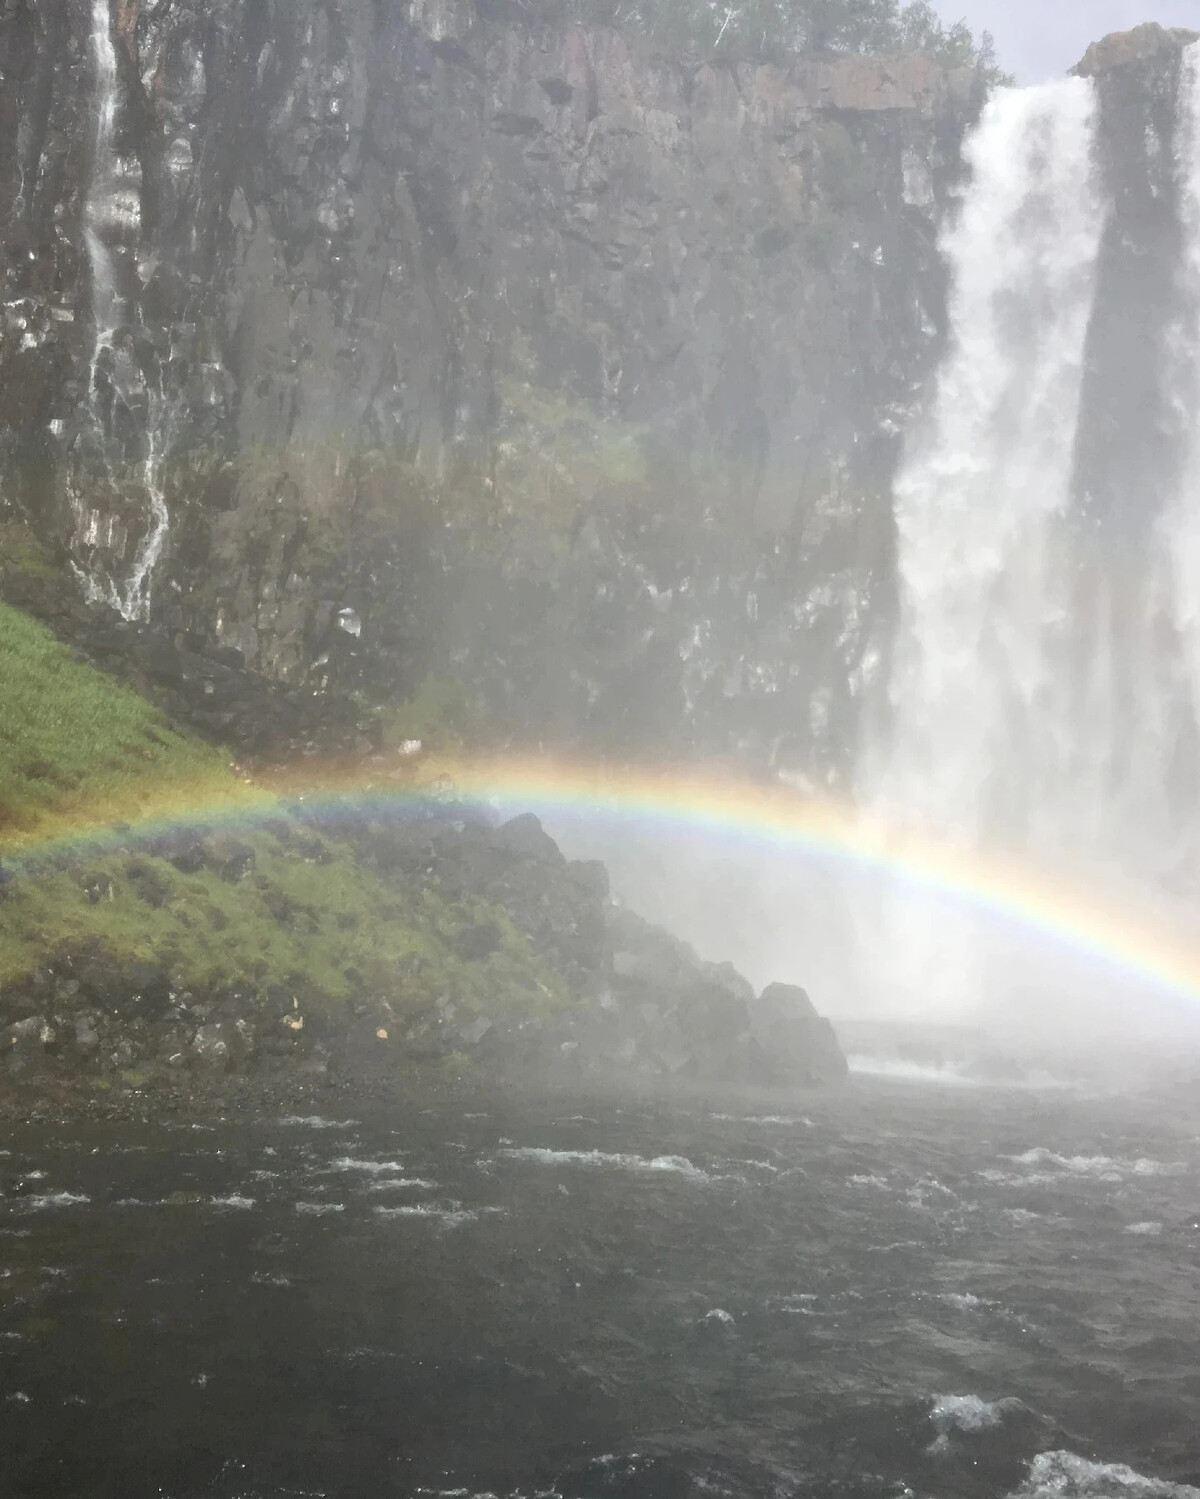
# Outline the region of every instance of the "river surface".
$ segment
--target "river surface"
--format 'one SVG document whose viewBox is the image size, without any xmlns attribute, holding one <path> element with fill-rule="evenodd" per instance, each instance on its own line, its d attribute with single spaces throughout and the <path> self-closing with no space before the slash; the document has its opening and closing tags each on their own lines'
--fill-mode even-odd
<svg viewBox="0 0 1200 1499">
<path fill-rule="evenodd" d="M 1200 1114 L 1149 1102 L 861 1079 L 841 1095 L 744 1106 L 550 1099 L 482 1103 L 191 1126 L 29 1127 L 2 1142 L 0 1216 L 0 1495 L 127 1498 L 547 1494 L 638 1499 L 739 1496 L 1074 1496 L 1199 1497 L 1200 1456 Z"/>
</svg>

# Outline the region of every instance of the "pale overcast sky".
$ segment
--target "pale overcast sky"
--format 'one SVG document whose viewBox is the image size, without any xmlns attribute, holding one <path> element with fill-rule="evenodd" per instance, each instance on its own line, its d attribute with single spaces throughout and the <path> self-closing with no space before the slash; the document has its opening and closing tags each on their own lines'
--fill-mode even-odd
<svg viewBox="0 0 1200 1499">
<path fill-rule="evenodd" d="M 1127 30 L 1144 21 L 1157 21 L 1166 26 L 1184 26 L 1200 31 L 1200 0 L 932 0 L 946 21 L 966 20 L 976 32 L 989 30 L 995 38 L 1000 65 L 1023 82 L 1035 82 L 1064 73 L 1080 60 L 1089 43 L 1110 32 Z"/>
</svg>

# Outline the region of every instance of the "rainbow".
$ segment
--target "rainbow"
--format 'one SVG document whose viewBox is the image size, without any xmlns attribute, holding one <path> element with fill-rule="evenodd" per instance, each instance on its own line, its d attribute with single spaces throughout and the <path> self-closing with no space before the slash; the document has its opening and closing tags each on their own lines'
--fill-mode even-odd
<svg viewBox="0 0 1200 1499">
<path fill-rule="evenodd" d="M 378 755 L 351 763 L 288 769 L 229 789 L 175 787 L 147 801 L 143 815 L 117 825 L 77 820 L 67 831 L 29 843 L 6 861 L 35 868 L 45 859 L 115 842 L 149 841 L 181 826 L 248 826 L 292 810 L 322 825 L 364 816 L 387 819 L 421 816 L 434 804 L 486 804 L 503 816 L 532 810 L 554 822 L 586 820 L 612 826 L 694 833 L 717 840 L 779 849 L 863 876 L 885 877 L 1050 942 L 1129 979 L 1200 1004 L 1200 947 L 1181 926 L 1127 891 L 1096 890 L 1018 859 L 973 850 L 864 815 L 845 804 L 732 775 L 684 769 L 624 768 L 534 757 L 411 761 Z"/>
</svg>

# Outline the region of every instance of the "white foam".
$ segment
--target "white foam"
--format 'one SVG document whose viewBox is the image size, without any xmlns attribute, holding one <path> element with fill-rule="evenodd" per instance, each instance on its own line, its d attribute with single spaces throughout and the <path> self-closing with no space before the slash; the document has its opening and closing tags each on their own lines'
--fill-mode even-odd
<svg viewBox="0 0 1200 1499">
<path fill-rule="evenodd" d="M 242 1196 L 238 1194 L 230 1194 L 223 1196 L 213 1196 L 211 1202 L 214 1207 L 234 1209 L 242 1211 L 252 1209 L 255 1205 L 255 1199 Z"/>
<path fill-rule="evenodd" d="M 1094 1463 L 1064 1450 L 1040 1453 L 1031 1463 L 1027 1480 L 1009 1499 L 1200 1499 L 1200 1489 L 1142 1475 L 1126 1465 Z"/>
<path fill-rule="evenodd" d="M 934 1083 L 942 1086 L 965 1087 L 980 1087 L 978 1080 L 968 1076 L 955 1068 L 918 1063 L 899 1058 L 852 1054 L 847 1058 L 850 1074 L 913 1083 Z"/>
<path fill-rule="evenodd" d="M 367 1186 L 367 1190 L 373 1192 L 382 1192 L 403 1189 L 426 1190 L 434 1190 L 438 1184 L 421 1178 L 406 1178 L 402 1177 L 392 1178 L 386 1177 L 370 1181 Z"/>
<path fill-rule="evenodd" d="M 1126 1234 L 1145 1237 L 1156 1237 L 1161 1235 L 1163 1230 L 1163 1223 L 1156 1221 L 1145 1221 L 1128 1225 L 1125 1230 Z"/>
<path fill-rule="evenodd" d="M 306 1201 L 297 1201 L 294 1206 L 296 1213 L 307 1216 L 320 1216 L 340 1213 L 344 1211 L 344 1205 L 339 1203 L 326 1203 Z"/>
<path fill-rule="evenodd" d="M 61 1192 L 35 1195 L 24 1200 L 27 1207 L 34 1210 L 60 1208 L 88 1204 L 91 1198 L 86 1195 L 62 1191 Z"/>
<path fill-rule="evenodd" d="M 813 1119 L 803 1116 L 757 1115 L 736 1115 L 725 1113 L 715 1113 L 710 1116 L 714 1121 L 756 1124 L 791 1126 L 815 1127 Z"/>
<path fill-rule="evenodd" d="M 280 1118 L 277 1122 L 280 1126 L 315 1129 L 320 1130 L 343 1130 L 352 1128 L 358 1125 L 360 1121 L 354 1120 L 339 1121 L 327 1119 L 321 1116 L 306 1116 L 291 1115 Z"/>
<path fill-rule="evenodd" d="M 666 1173 L 677 1174 L 692 1180 L 710 1180 L 709 1176 L 684 1156 L 666 1155 L 649 1158 L 629 1153 L 607 1153 L 596 1150 L 586 1151 L 557 1150 L 538 1147 L 521 1147 L 503 1150 L 501 1154 L 508 1158 L 528 1161 L 548 1166 L 573 1165 L 616 1167 L 638 1173 Z"/>
<path fill-rule="evenodd" d="M 350 1172 L 356 1171 L 372 1175 L 380 1175 L 392 1173 L 402 1173 L 405 1168 L 402 1162 L 394 1160 L 384 1161 L 359 1159 L 348 1156 L 343 1156 L 331 1161 L 328 1170 Z"/>
<path fill-rule="evenodd" d="M 463 1209 L 457 1206 L 448 1208 L 425 1204 L 416 1205 L 411 1204 L 392 1207 L 379 1205 L 373 1210 L 380 1218 L 393 1219 L 401 1218 L 437 1220 L 443 1227 L 456 1227 L 463 1223 L 476 1220 L 478 1216 L 476 1212 Z"/>
<path fill-rule="evenodd" d="M 993 1429 L 1001 1425 L 1008 1402 L 989 1402 L 974 1394 L 961 1395 L 938 1395 L 933 1398 L 930 1415 L 936 1429 L 944 1437 L 954 1430 L 966 1432 L 977 1432 Z"/>
<path fill-rule="evenodd" d="M 992 1170 L 979 1173 L 987 1179 L 997 1181 L 1049 1182 L 1067 1176 L 1111 1182 L 1121 1181 L 1129 1177 L 1174 1177 L 1185 1173 L 1188 1167 L 1182 1162 L 1165 1162 L 1146 1157 L 1132 1158 L 1111 1157 L 1105 1154 L 1065 1156 L 1044 1147 L 1035 1147 L 1018 1155 L 1001 1157 L 1033 1174 L 1015 1178 L 1010 1175 Z"/>
</svg>

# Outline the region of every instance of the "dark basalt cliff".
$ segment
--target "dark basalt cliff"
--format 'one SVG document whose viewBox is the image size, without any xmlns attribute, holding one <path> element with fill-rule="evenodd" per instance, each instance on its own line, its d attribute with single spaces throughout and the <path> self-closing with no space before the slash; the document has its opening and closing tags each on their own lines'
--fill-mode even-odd
<svg viewBox="0 0 1200 1499">
<path fill-rule="evenodd" d="M 845 766 L 873 624 L 890 599 L 890 482 L 901 419 L 937 354 L 945 288 L 934 237 L 982 86 L 919 57 L 798 59 L 789 67 L 683 65 L 614 30 L 521 29 L 469 0 L 13 0 L 0 15 L 0 218 L 4 320 L 0 340 L 0 491 L 3 502 L 68 551 L 91 590 L 196 648 L 235 647 L 255 669 L 299 687 L 363 689 L 380 701 L 401 699 L 430 674 L 457 682 L 473 710 L 501 734 L 622 749 L 714 750 L 826 774 Z"/>
</svg>

